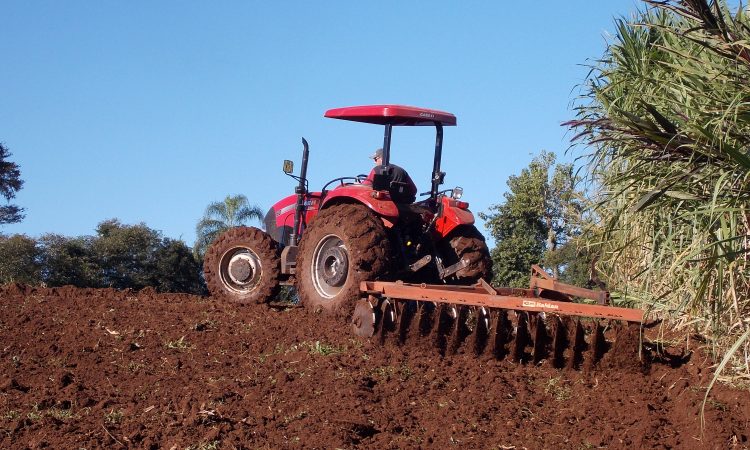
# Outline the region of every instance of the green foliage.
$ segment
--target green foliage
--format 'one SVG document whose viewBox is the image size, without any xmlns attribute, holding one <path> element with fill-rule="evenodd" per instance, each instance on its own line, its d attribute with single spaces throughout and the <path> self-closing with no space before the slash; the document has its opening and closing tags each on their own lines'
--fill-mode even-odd
<svg viewBox="0 0 750 450">
<path fill-rule="evenodd" d="M 8 237 L 0 235 L 0 283 L 8 283 L 15 282 L 29 284 L 38 284 L 41 278 L 40 250 L 35 240 L 24 235 L 15 235 Z"/>
<path fill-rule="evenodd" d="M 259 207 L 250 205 L 246 196 L 240 194 L 233 196 L 228 196 L 221 202 L 213 202 L 207 206 L 204 215 L 196 226 L 196 232 L 197 238 L 193 250 L 196 257 L 202 261 L 206 251 L 210 245 L 220 234 L 229 229 L 237 226 L 246 225 L 249 220 L 255 219 L 259 221 L 263 221 L 263 213 Z"/>
<path fill-rule="evenodd" d="M 117 219 L 101 222 L 97 228 L 98 238 L 93 241 L 92 249 L 100 266 L 100 275 L 103 285 L 120 289 L 128 288 L 137 289 L 153 285 L 156 262 L 156 256 L 161 244 L 161 238 L 159 232 L 148 228 L 145 224 L 131 225 L 122 225 Z"/>
<path fill-rule="evenodd" d="M 0 194 L 9 202 L 23 186 L 23 181 L 20 177 L 20 171 L 17 164 L 6 160 L 12 155 L 7 148 L 0 143 Z M 24 218 L 23 209 L 15 205 L 9 204 L 0 207 L 0 225 L 20 222 Z"/>
<path fill-rule="evenodd" d="M 183 242 L 162 237 L 160 232 L 150 229 L 143 223 L 136 225 L 124 225 L 115 219 L 101 222 L 97 228 L 98 237 L 92 241 L 91 250 L 100 269 L 100 281 L 105 286 L 122 289 L 126 288 L 139 289 L 150 286 L 162 292 L 205 293 L 205 288 L 200 278 L 201 266 L 194 258 L 190 250 Z"/>
<path fill-rule="evenodd" d="M 123 410 L 118 410 L 110 409 L 110 411 L 104 415 L 104 419 L 105 423 L 112 425 L 117 424 L 121 422 L 124 416 Z"/>
<path fill-rule="evenodd" d="M 654 7 L 630 21 L 619 19 L 617 35 L 592 73 L 575 119 L 569 123 L 579 131 L 578 138 L 588 146 L 592 180 L 598 185 L 597 211 L 602 219 L 601 228 L 589 238 L 602 247 L 601 265 L 610 285 L 673 320 L 675 325 L 688 324 L 709 338 L 715 350 L 724 351 L 750 328 L 750 156 L 750 83 L 750 21 L 741 7 L 733 14 L 723 0 L 710 3 L 698 0 L 689 2 L 649 2 Z M 737 358 L 734 367 L 747 373 L 748 357 Z"/>
<path fill-rule="evenodd" d="M 570 164 L 555 164 L 555 154 L 543 151 L 518 175 L 511 176 L 507 182 L 509 190 L 504 194 L 505 202 L 490 206 L 490 213 L 479 213 L 497 244 L 491 251 L 495 276 L 493 281 L 500 286 L 523 287 L 528 285 L 531 265 L 542 263 L 568 281 L 582 282 L 578 279 L 570 280 L 566 275 L 570 269 L 571 274 L 579 274 L 581 266 L 586 267 L 588 262 L 586 255 L 578 251 L 578 243 L 574 240 L 580 233 L 580 227 L 584 217 L 581 193 L 575 189 L 577 179 Z"/>
<path fill-rule="evenodd" d="M 324 343 L 319 342 L 321 341 L 316 341 L 310 344 L 310 354 L 315 354 L 324 356 L 328 356 L 344 352 L 347 350 L 345 348 L 341 348 L 330 344 Z"/>
<path fill-rule="evenodd" d="M 182 351 L 183 350 L 187 350 L 192 349 L 192 345 L 187 341 L 185 340 L 185 336 L 183 336 L 178 339 L 166 342 L 165 342 L 164 346 L 169 349 L 173 349 Z"/>
<path fill-rule="evenodd" d="M 50 287 L 69 285 L 80 287 L 111 287 L 119 289 L 153 287 L 160 292 L 179 292 L 205 295 L 206 289 L 201 277 L 201 264 L 194 258 L 191 250 L 184 242 L 162 237 L 160 232 L 148 228 L 145 224 L 125 225 L 114 219 L 101 222 L 97 228 L 97 236 L 70 238 L 53 234 L 46 234 L 37 241 L 22 235 L 16 235 L 9 238 L 0 236 L 0 284 L 14 281 L 29 284 L 44 284 Z"/>
<path fill-rule="evenodd" d="M 279 303 L 286 303 L 290 305 L 290 306 L 298 304 L 300 302 L 297 290 L 294 286 L 281 286 L 279 292 L 276 297 L 275 301 Z"/>
<path fill-rule="evenodd" d="M 92 238 L 86 237 L 70 238 L 54 234 L 46 234 L 40 238 L 39 243 L 41 247 L 40 264 L 42 268 L 42 278 L 48 286 L 56 286 L 71 285 L 79 287 L 89 287 L 98 286 L 102 284 L 99 280 L 99 266 L 92 251 Z"/>
<path fill-rule="evenodd" d="M 156 253 L 155 258 L 155 276 L 154 285 L 159 292 L 180 292 L 200 294 L 208 294 L 205 285 L 200 276 L 202 269 L 200 262 L 195 258 L 192 251 L 182 241 L 165 238 Z"/>
</svg>

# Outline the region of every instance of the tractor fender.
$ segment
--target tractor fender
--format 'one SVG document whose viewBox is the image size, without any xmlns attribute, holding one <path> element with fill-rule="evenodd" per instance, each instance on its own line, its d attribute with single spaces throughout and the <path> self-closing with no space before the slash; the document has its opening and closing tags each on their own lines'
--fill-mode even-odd
<svg viewBox="0 0 750 450">
<path fill-rule="evenodd" d="M 387 225 L 389 221 L 391 224 L 396 222 L 399 216 L 399 212 L 395 203 L 389 198 L 380 199 L 373 197 L 373 191 L 371 186 L 355 184 L 339 187 L 327 193 L 320 207 L 321 210 L 337 204 L 348 203 L 360 203 L 372 210 L 374 213 L 383 218 Z"/>
<path fill-rule="evenodd" d="M 461 225 L 473 225 L 475 221 L 474 215 L 468 208 L 468 204 L 446 197 L 442 198 L 442 211 L 439 218 L 436 221 L 434 231 L 437 235 L 438 239 L 446 237 L 452 230 Z M 467 208 L 462 208 L 457 205 L 464 204 Z"/>
</svg>

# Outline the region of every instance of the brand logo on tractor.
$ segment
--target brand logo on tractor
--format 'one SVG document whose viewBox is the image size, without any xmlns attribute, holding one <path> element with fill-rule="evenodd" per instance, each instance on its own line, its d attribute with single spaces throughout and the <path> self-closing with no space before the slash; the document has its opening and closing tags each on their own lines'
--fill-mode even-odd
<svg viewBox="0 0 750 450">
<path fill-rule="evenodd" d="M 430 113 L 421 112 L 420 114 L 419 112 L 419 116 L 422 117 L 426 118 L 430 118 L 430 119 L 435 117 L 435 115 Z"/>
<path fill-rule="evenodd" d="M 287 212 L 295 208 L 295 205 L 293 204 L 289 205 L 288 205 L 276 211 L 276 215 L 277 217 L 282 215 Z"/>
<path fill-rule="evenodd" d="M 559 306 L 557 305 L 545 302 L 539 302 L 531 300 L 523 300 L 522 305 L 525 307 L 539 308 L 550 309 L 555 309 L 555 310 L 559 309 Z"/>
<path fill-rule="evenodd" d="M 275 212 L 275 214 L 277 217 L 282 215 L 292 210 L 296 207 L 296 204 L 291 204 L 282 208 Z M 317 199 L 314 199 L 310 200 L 305 200 L 303 203 L 303 207 L 307 208 L 308 207 L 316 206 L 318 204 L 318 200 Z"/>
</svg>

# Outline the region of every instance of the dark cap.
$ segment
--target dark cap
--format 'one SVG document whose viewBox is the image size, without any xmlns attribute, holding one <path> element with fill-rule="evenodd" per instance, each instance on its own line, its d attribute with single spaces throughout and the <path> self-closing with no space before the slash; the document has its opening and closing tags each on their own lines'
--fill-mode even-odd
<svg viewBox="0 0 750 450">
<path fill-rule="evenodd" d="M 382 158 L 383 153 L 383 149 L 381 148 L 379 148 L 369 157 L 374 160 L 377 158 Z"/>
</svg>

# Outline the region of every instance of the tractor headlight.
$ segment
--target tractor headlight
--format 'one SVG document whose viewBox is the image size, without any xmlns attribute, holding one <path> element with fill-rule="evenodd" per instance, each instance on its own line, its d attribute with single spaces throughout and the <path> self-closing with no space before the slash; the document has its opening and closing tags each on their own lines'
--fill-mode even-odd
<svg viewBox="0 0 750 450">
<path fill-rule="evenodd" d="M 463 193 L 463 189 L 464 188 L 456 186 L 452 191 L 451 197 L 456 200 L 460 199 L 462 197 Z"/>
</svg>

